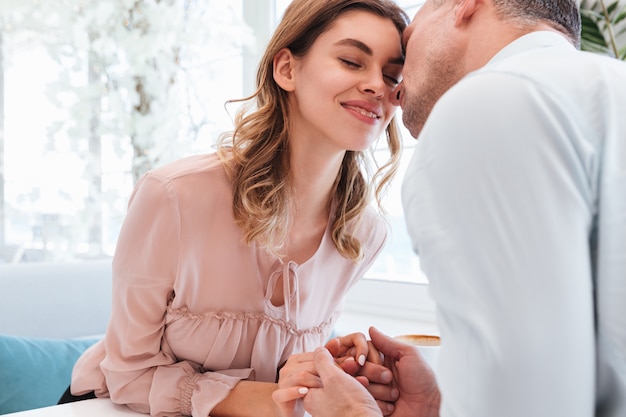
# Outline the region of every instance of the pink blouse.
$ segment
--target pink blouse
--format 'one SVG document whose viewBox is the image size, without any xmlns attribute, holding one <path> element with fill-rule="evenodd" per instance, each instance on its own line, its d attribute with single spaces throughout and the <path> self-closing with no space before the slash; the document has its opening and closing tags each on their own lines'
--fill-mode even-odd
<svg viewBox="0 0 626 417">
<path fill-rule="evenodd" d="M 387 228 L 382 218 L 372 209 L 368 209 L 357 234 L 363 246 L 365 259 L 357 263 L 342 257 L 336 250 L 328 227 L 316 253 L 303 264 L 285 263 L 254 244 L 246 245 L 232 215 L 232 187 L 220 162 L 213 154 L 186 158 L 152 171 L 139 180 L 130 199 L 127 216 L 120 233 L 113 264 L 113 304 L 109 325 L 104 339 L 85 352 L 74 366 L 71 386 L 74 396 L 94 391 L 98 397 L 110 396 L 113 401 L 154 416 L 177 415 L 208 416 L 213 407 L 224 399 L 241 379 L 276 382 L 277 367 L 295 353 L 313 350 L 327 340 L 338 317 L 345 293 L 365 273 L 381 250 L 387 237 Z M 270 301 L 276 281 L 283 278 L 285 305 L 276 307 Z"/>
</svg>

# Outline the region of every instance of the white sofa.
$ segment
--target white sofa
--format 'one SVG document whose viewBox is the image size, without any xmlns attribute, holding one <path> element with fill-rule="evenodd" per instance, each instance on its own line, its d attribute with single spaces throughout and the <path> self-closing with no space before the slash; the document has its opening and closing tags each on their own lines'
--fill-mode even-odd
<svg viewBox="0 0 626 417">
<path fill-rule="evenodd" d="M 65 263 L 0 264 L 0 333 L 17 336 L 45 338 L 67 338 L 88 337 L 104 335 L 111 310 L 111 259 L 105 260 L 81 261 Z"/>
</svg>

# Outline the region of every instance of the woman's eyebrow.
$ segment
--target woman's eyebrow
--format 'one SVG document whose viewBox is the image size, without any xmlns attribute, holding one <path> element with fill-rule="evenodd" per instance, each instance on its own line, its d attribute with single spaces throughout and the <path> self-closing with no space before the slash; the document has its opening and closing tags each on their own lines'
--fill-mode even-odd
<svg viewBox="0 0 626 417">
<path fill-rule="evenodd" d="M 363 42 L 355 39 L 350 38 L 346 38 L 341 40 L 334 43 L 334 45 L 339 46 L 348 46 L 355 47 L 362 51 L 369 56 L 373 56 L 373 52 L 371 48 Z M 390 60 L 390 63 L 394 64 L 403 65 L 404 63 L 404 57 L 400 56 Z"/>
<path fill-rule="evenodd" d="M 354 39 L 350 38 L 346 38 L 339 41 L 335 43 L 335 45 L 340 46 L 352 46 L 357 48 L 361 50 L 368 55 L 371 56 L 373 55 L 373 52 L 371 48 L 367 45 L 361 41 Z"/>
</svg>

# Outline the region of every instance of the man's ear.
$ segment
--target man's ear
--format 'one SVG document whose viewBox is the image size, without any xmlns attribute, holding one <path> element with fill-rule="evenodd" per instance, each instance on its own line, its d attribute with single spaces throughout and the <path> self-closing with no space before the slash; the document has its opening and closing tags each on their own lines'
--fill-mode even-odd
<svg viewBox="0 0 626 417">
<path fill-rule="evenodd" d="M 285 91 L 293 91 L 295 87 L 295 79 L 294 72 L 296 61 L 294 56 L 288 48 L 282 48 L 275 56 L 273 62 L 273 77 L 277 84 Z"/>
<path fill-rule="evenodd" d="M 455 25 L 458 26 L 466 24 L 472 17 L 481 6 L 484 6 L 484 0 L 459 0 L 455 8 Z"/>
</svg>

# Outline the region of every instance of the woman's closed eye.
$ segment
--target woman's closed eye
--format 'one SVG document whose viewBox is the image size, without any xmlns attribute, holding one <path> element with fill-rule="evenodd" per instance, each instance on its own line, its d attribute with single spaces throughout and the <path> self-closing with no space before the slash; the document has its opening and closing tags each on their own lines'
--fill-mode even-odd
<svg viewBox="0 0 626 417">
<path fill-rule="evenodd" d="M 398 85 L 401 81 L 399 76 L 397 76 L 394 74 L 383 74 L 383 76 L 388 84 L 394 87 Z M 358 69 L 362 68 L 361 64 L 349 59 L 343 58 L 339 58 L 340 61 L 345 65 L 351 68 Z"/>
<path fill-rule="evenodd" d="M 343 58 L 339 58 L 340 61 L 345 65 L 352 68 L 360 68 L 363 66 L 358 63 L 348 59 Z"/>
</svg>

